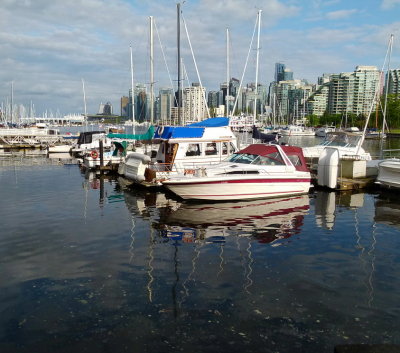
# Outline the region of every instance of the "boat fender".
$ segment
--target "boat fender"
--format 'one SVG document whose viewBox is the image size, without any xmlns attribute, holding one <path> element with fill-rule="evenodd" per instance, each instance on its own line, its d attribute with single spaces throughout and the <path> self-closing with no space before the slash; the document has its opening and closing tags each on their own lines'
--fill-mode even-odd
<svg viewBox="0 0 400 353">
<path fill-rule="evenodd" d="M 160 126 L 158 130 L 158 133 L 160 137 L 161 137 L 164 131 L 164 126 Z"/>
<path fill-rule="evenodd" d="M 93 159 L 97 159 L 98 157 L 98 152 L 96 150 L 92 150 L 94 151 L 91 151 L 91 156 Z"/>
<path fill-rule="evenodd" d="M 148 182 L 149 182 L 153 181 L 156 177 L 156 172 L 153 170 L 149 168 L 146 168 L 144 173 L 145 181 Z"/>
</svg>

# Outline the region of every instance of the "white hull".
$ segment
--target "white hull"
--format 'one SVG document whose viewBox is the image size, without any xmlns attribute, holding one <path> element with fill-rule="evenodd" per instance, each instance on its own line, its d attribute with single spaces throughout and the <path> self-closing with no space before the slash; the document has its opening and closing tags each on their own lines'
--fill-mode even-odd
<svg viewBox="0 0 400 353">
<path fill-rule="evenodd" d="M 85 156 L 84 159 L 83 164 L 85 168 L 90 169 L 96 169 L 100 167 L 100 157 L 94 158 L 90 156 Z M 119 156 L 104 156 L 103 160 L 103 164 L 104 166 L 109 165 L 117 165 L 123 161 L 123 157 Z"/>
<path fill-rule="evenodd" d="M 378 169 L 378 175 L 376 180 L 378 184 L 388 187 L 400 188 L 400 159 L 389 159 L 379 163 Z"/>
<path fill-rule="evenodd" d="M 163 184 L 170 190 L 179 196 L 184 199 L 215 200 L 238 200 L 279 197 L 290 195 L 296 195 L 308 193 L 310 186 L 310 179 L 294 175 L 292 176 L 282 176 L 276 175 L 269 177 L 264 176 L 254 177 L 250 177 L 246 179 L 233 177 L 219 178 L 205 177 L 207 178 L 200 178 L 196 177 L 191 179 L 190 177 L 165 181 Z"/>
<path fill-rule="evenodd" d="M 71 145 L 67 144 L 65 145 L 61 145 L 49 146 L 48 148 L 48 152 L 51 153 L 69 153 L 72 147 Z"/>
<path fill-rule="evenodd" d="M 280 134 L 283 136 L 315 136 L 315 132 L 313 131 L 301 131 L 303 132 L 297 131 L 293 131 L 281 130 Z"/>
</svg>

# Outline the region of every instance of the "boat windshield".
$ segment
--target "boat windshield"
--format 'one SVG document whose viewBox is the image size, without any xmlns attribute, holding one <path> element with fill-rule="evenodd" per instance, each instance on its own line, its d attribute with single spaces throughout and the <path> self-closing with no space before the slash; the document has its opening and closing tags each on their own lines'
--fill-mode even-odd
<svg viewBox="0 0 400 353">
<path fill-rule="evenodd" d="M 359 143 L 362 136 L 360 135 L 338 134 L 327 134 L 326 138 L 325 139 L 321 145 L 323 146 L 336 147 L 357 147 Z"/>
<path fill-rule="evenodd" d="M 256 155 L 257 154 L 236 153 L 234 154 L 227 159 L 227 161 L 235 163 L 240 163 L 260 165 L 285 165 L 285 163 L 281 156 L 279 152 L 276 151 L 268 154 L 264 156 Z"/>
<path fill-rule="evenodd" d="M 243 153 L 235 153 L 228 157 L 227 160 L 229 162 L 238 163 L 251 164 L 258 160 L 260 156 L 259 155 Z"/>
</svg>

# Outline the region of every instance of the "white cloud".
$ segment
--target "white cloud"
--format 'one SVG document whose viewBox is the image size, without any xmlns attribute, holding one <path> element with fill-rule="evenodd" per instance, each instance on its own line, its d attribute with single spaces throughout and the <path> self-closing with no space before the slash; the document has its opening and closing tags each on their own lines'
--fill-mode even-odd
<svg viewBox="0 0 400 353">
<path fill-rule="evenodd" d="M 400 0 L 383 0 L 381 6 L 382 9 L 387 10 L 388 10 L 396 6 L 396 5 L 400 5 Z"/>
<path fill-rule="evenodd" d="M 340 10 L 329 12 L 326 14 L 326 18 L 330 20 L 335 20 L 342 19 L 350 17 L 354 14 L 358 13 L 358 10 L 354 9 L 349 9 L 351 10 Z"/>
</svg>

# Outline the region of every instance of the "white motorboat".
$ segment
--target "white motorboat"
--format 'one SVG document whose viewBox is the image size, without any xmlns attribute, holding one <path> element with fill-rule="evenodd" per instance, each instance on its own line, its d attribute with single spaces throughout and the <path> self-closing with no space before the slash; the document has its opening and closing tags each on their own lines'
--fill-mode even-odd
<svg viewBox="0 0 400 353">
<path fill-rule="evenodd" d="M 122 142 L 113 141 L 114 149 L 109 151 L 105 151 L 103 154 L 103 166 L 107 166 L 114 170 L 116 170 L 121 162 L 123 162 L 126 154 L 126 148 L 127 144 Z M 83 157 L 83 167 L 90 169 L 100 169 L 101 163 L 100 152 L 95 149 L 90 150 L 92 151 L 87 151 Z"/>
<path fill-rule="evenodd" d="M 161 182 L 180 172 L 187 174 L 193 173 L 196 167 L 218 163 L 237 150 L 237 146 L 236 137 L 229 126 L 229 118 L 211 118 L 198 123 L 191 124 L 186 126 L 160 126 L 154 133 L 153 141 L 159 142 L 159 146 L 158 151 L 154 151 L 153 156 L 142 153 L 133 152 L 127 155 L 124 162 L 120 164 L 118 171 L 119 174 L 136 183 L 146 186 L 162 186 Z"/>
<path fill-rule="evenodd" d="M 175 176 L 163 181 L 163 185 L 183 199 L 226 200 L 235 200 L 278 197 L 308 193 L 311 186 L 311 176 L 306 164 L 301 148 L 292 146 L 253 144 L 227 158 L 224 162 L 205 168 L 197 168 L 193 174 Z"/>
<path fill-rule="evenodd" d="M 75 156 L 82 156 L 89 152 L 89 153 L 96 148 L 98 150 L 100 146 L 100 141 L 104 142 L 103 143 L 103 148 L 111 148 L 111 139 L 108 138 L 105 131 L 90 131 L 86 132 L 81 132 L 78 138 L 77 143 L 73 145 L 71 149 L 71 153 Z"/>
<path fill-rule="evenodd" d="M 303 148 L 303 154 L 307 161 L 318 160 L 324 150 L 328 147 L 337 149 L 339 153 L 339 158 L 353 158 L 359 160 L 371 160 L 371 155 L 362 148 L 361 145 L 363 141 L 362 135 L 343 131 L 336 132 L 328 132 L 323 142 L 315 146 Z"/>
<path fill-rule="evenodd" d="M 336 131 L 336 127 L 334 126 L 326 126 L 324 127 L 320 127 L 316 129 L 315 130 L 315 136 L 320 137 L 326 137 L 327 133 Z"/>
<path fill-rule="evenodd" d="M 400 188 L 400 159 L 396 158 L 392 158 L 390 159 L 386 159 L 378 164 L 378 174 L 376 179 L 376 183 L 389 188 Z"/>
<path fill-rule="evenodd" d="M 315 132 L 313 128 L 309 128 L 299 125 L 289 125 L 288 127 L 280 130 L 281 135 L 284 136 L 314 136 L 315 134 Z"/>
</svg>

